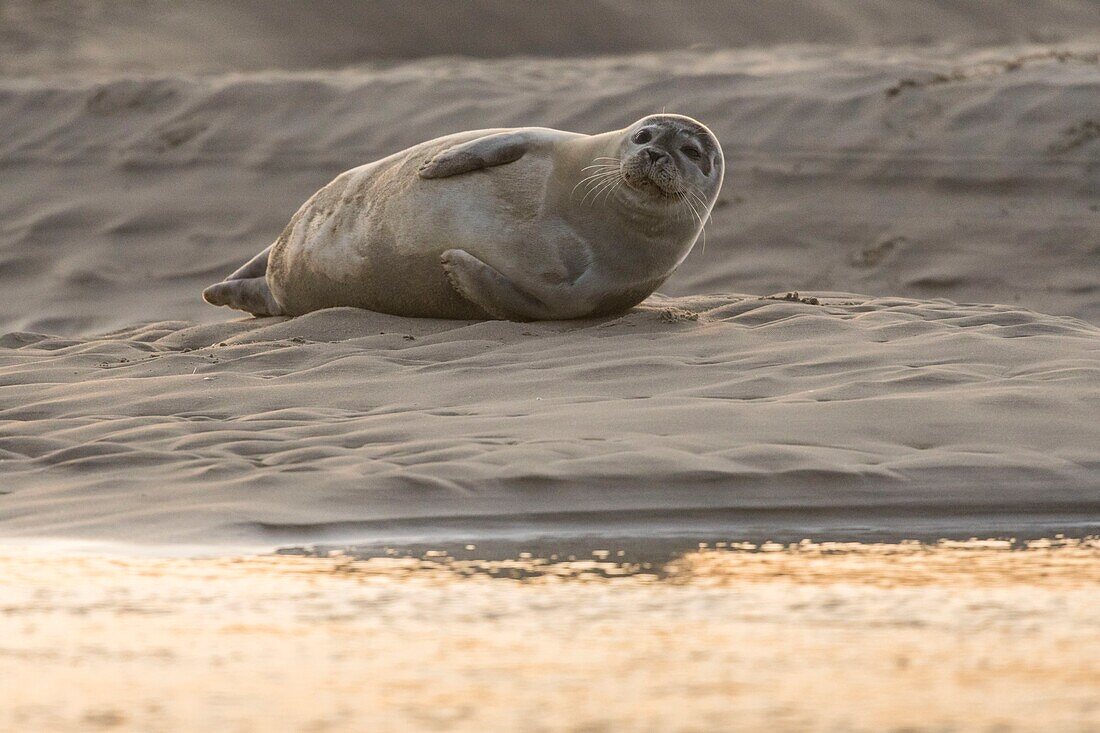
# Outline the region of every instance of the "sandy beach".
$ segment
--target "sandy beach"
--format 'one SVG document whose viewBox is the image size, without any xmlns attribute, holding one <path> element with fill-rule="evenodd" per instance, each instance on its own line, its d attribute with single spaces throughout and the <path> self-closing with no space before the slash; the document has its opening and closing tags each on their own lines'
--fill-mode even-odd
<svg viewBox="0 0 1100 733">
<path fill-rule="evenodd" d="M 1097 283 L 1100 173 L 1093 116 L 1100 75 L 1094 45 L 1068 40 L 1060 45 L 949 49 L 814 46 L 682 51 L 593 58 L 417 59 L 337 69 L 190 74 L 151 72 L 75 77 L 70 72 L 7 77 L 0 98 L 0 218 L 3 227 L 0 449 L 4 454 L 0 536 L 272 547 L 279 544 L 426 539 L 452 526 L 451 535 L 552 522 L 565 534 L 641 518 L 682 525 L 678 515 L 706 510 L 776 512 L 759 530 L 813 530 L 829 515 L 850 529 L 883 527 L 904 514 L 916 522 L 1002 511 L 1009 521 L 960 526 L 978 531 L 1097 526 L 1100 378 Z M 437 322 L 334 309 L 291 321 L 241 318 L 203 303 L 197 294 L 271 241 L 302 200 L 341 170 L 451 129 L 530 123 L 599 131 L 658 108 L 680 110 L 709 122 L 726 148 L 726 184 L 702 241 L 660 293 L 632 314 L 596 322 L 526 324 Z"/>
<path fill-rule="evenodd" d="M 1096 93 L 1100 71 L 1095 43 L 984 48 L 888 49 L 814 46 L 669 52 L 579 59 L 428 59 L 327 71 L 277 71 L 192 75 L 146 74 L 0 77 L 0 218 L 5 246 L 0 274 L 6 300 L 0 327 L 54 334 L 90 334 L 160 319 L 219 322 L 232 316 L 207 307 L 196 294 L 272 242 L 304 200 L 342 171 L 447 132 L 489 126 L 540 125 L 587 132 L 616 129 L 657 110 L 679 111 L 707 122 L 723 143 L 726 162 L 725 184 L 702 242 L 661 290 L 668 295 L 831 291 L 1017 305 L 1052 314 L 1100 320 L 1094 271 L 1099 228 Z"/>
<path fill-rule="evenodd" d="M 1100 555 L 1100 8 L 1094 0 L 693 2 L 602 0 L 328 3 L 323 11 L 288 1 L 0 2 L 0 731 L 717 731 L 1100 731 Z M 272 243 L 303 200 L 342 171 L 452 131 L 533 125 L 595 134 L 665 110 L 703 120 L 723 143 L 726 181 L 704 235 L 673 277 L 641 306 L 616 316 L 567 322 L 440 321 L 336 308 L 296 318 L 249 318 L 204 304 L 199 292 Z"/>
<path fill-rule="evenodd" d="M 1081 321 L 1009 307 L 819 294 L 817 304 L 744 296 L 658 299 L 628 315 L 604 320 L 553 323 L 465 322 L 407 319 L 339 308 L 294 319 L 247 319 L 218 324 L 156 323 L 87 339 L 9 334 L 0 367 L 10 405 L 3 413 L 5 492 L 0 528 L 7 537 L 239 546 L 257 550 L 288 544 L 460 540 L 512 535 L 660 535 L 738 527 L 762 540 L 778 533 L 889 529 L 902 540 L 931 524 L 948 532 L 1016 532 L 1033 529 L 1096 531 L 1100 506 L 1095 480 L 1100 461 L 1100 330 Z"/>
</svg>

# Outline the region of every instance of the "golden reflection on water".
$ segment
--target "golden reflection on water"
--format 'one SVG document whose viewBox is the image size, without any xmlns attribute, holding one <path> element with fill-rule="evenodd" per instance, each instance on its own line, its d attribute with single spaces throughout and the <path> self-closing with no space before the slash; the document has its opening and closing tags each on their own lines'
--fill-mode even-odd
<svg viewBox="0 0 1100 733">
<path fill-rule="evenodd" d="M 635 560 L 613 546 L 585 555 L 477 557 L 478 548 L 365 558 L 349 554 L 165 559 L 0 552 L 0 731 L 158 730 L 309 731 L 632 731 L 762 730 L 779 731 L 1097 730 L 1100 726 L 1100 540 L 1059 539 L 1025 542 L 727 544 L 697 548 L 666 563 Z"/>
</svg>

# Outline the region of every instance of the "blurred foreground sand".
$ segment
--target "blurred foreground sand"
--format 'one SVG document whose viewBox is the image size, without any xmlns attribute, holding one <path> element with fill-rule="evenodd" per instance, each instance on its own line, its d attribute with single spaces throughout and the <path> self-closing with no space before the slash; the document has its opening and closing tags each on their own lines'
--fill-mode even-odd
<svg viewBox="0 0 1100 733">
<path fill-rule="evenodd" d="M 1022 549 L 996 542 L 878 545 L 804 544 L 700 550 L 657 570 L 616 564 L 614 547 L 590 561 L 560 562 L 527 558 L 503 562 L 450 559 L 256 557 L 164 560 L 0 553 L 0 730 L 409 731 L 662 731 L 766 730 L 775 731 L 1092 731 L 1100 725 L 1100 541 L 1028 542 Z"/>
</svg>

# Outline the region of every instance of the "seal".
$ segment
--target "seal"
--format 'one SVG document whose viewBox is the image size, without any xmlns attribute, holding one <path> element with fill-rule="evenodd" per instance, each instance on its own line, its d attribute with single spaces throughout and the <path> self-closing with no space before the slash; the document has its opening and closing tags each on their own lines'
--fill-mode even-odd
<svg viewBox="0 0 1100 733">
<path fill-rule="evenodd" d="M 687 256 L 704 228 L 723 181 L 724 159 L 718 140 L 704 124 L 683 115 L 663 114 L 645 117 L 624 129 L 593 135 L 542 128 L 489 129 L 446 135 L 344 173 L 316 193 L 297 211 L 276 242 L 229 276 L 203 291 L 205 301 L 258 315 L 298 315 L 328 307 L 351 306 L 402 316 L 460 319 L 557 320 L 610 314 L 627 310 L 655 291 Z"/>
</svg>

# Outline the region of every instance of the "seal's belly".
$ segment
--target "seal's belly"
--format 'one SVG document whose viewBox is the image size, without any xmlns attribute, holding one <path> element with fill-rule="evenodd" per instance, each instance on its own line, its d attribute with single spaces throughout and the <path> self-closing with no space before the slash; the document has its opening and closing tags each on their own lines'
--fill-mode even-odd
<svg viewBox="0 0 1100 733">
<path fill-rule="evenodd" d="M 461 248 L 504 272 L 530 264 L 530 259 L 545 251 L 544 235 L 555 228 L 544 202 L 552 164 L 545 156 L 529 155 L 514 163 L 449 178 L 426 180 L 417 175 L 418 164 L 436 152 L 463 140 L 453 135 L 343 174 L 311 198 L 294 217 L 273 248 L 267 277 L 274 297 L 288 314 L 299 314 L 326 307 L 351 306 L 408 316 L 459 318 L 482 318 L 486 314 L 452 289 L 438 259 L 446 249 Z"/>
</svg>

